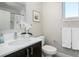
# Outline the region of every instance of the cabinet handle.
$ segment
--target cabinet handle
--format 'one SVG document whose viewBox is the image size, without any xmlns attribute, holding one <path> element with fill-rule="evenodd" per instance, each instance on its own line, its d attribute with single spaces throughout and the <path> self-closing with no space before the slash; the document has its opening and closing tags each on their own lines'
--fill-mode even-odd
<svg viewBox="0 0 79 59">
<path fill-rule="evenodd" d="M 33 55 L 33 47 L 31 47 L 31 55 Z"/>
<path fill-rule="evenodd" d="M 29 57 L 29 49 L 27 47 L 27 57 Z"/>
</svg>

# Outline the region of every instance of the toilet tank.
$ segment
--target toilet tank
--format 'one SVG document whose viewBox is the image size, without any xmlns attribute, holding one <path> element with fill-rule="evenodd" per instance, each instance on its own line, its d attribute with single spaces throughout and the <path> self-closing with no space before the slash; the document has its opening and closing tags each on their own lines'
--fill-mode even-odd
<svg viewBox="0 0 79 59">
<path fill-rule="evenodd" d="M 40 36 L 36 38 L 42 39 L 42 47 L 45 43 L 45 36 Z"/>
</svg>

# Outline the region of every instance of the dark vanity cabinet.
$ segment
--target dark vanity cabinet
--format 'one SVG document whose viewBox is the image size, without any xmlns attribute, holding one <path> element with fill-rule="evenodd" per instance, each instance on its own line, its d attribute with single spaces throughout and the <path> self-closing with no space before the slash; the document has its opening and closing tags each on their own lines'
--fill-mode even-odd
<svg viewBox="0 0 79 59">
<path fill-rule="evenodd" d="M 28 47 L 22 49 L 13 53 L 6 56 L 4 57 L 41 57 L 42 55 L 42 48 L 41 41 L 39 42 L 34 44 Z"/>
<path fill-rule="evenodd" d="M 41 57 L 42 55 L 42 49 L 41 45 L 42 47 L 41 42 L 38 42 L 38 43 L 29 47 L 29 52 L 30 52 L 29 56 L 32 57 Z"/>
</svg>

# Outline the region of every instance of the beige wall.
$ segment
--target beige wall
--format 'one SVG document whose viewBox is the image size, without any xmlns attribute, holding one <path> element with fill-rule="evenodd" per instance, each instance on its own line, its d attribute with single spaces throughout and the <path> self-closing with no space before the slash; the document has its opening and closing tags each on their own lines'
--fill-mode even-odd
<svg viewBox="0 0 79 59">
<path fill-rule="evenodd" d="M 31 31 L 34 36 L 38 36 L 42 34 L 42 29 L 41 20 L 40 18 L 40 22 L 33 22 L 33 16 L 31 15 L 33 15 L 32 11 L 35 10 L 39 11 L 41 16 L 41 3 L 39 2 L 27 2 L 26 5 L 26 19 L 28 23 L 32 24 L 32 28 Z"/>
<path fill-rule="evenodd" d="M 42 10 L 43 14 L 43 17 L 42 15 L 43 21 L 43 30 L 44 34 L 47 38 L 49 40 L 47 40 L 49 44 L 53 44 L 53 40 L 58 40 L 62 37 L 60 37 L 61 35 L 60 31 L 61 33 L 61 28 L 62 24 L 61 21 L 62 23 L 61 14 L 62 16 L 61 9 L 61 5 L 62 4 L 58 3 L 53 2 L 55 3 L 50 2 L 48 3 L 43 3 L 43 12 Z"/>
<path fill-rule="evenodd" d="M 43 3 L 42 12 L 43 13 L 42 16 L 43 32 L 43 34 L 46 36 L 47 40 L 46 40 L 48 44 L 49 44 L 56 47 L 60 53 L 61 52 L 64 53 L 68 55 L 75 56 L 79 56 L 79 51 L 76 51 L 71 49 L 63 48 L 61 43 L 62 41 L 62 26 L 67 27 L 79 27 L 79 22 L 73 21 L 75 22 L 66 22 L 68 21 L 64 22 L 63 20 L 62 11 L 63 13 L 62 7 L 62 3 L 60 2 L 51 2 L 47 3 Z"/>
</svg>

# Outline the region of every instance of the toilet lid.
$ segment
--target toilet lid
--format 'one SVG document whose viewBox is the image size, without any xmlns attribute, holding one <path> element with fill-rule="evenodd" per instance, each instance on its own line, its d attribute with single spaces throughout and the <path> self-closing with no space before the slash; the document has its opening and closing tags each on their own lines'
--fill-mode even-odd
<svg viewBox="0 0 79 59">
<path fill-rule="evenodd" d="M 58 50 L 54 47 L 49 45 L 46 45 L 42 47 L 42 49 L 45 53 L 54 54 L 56 54 L 54 53 Z"/>
</svg>

